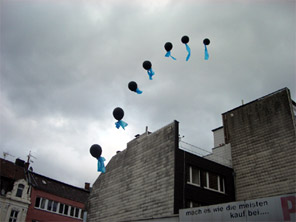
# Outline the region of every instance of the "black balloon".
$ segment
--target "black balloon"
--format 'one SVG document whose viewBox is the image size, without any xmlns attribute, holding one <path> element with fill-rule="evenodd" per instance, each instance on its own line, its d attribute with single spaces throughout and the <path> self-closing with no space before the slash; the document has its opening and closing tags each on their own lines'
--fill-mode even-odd
<svg viewBox="0 0 296 222">
<path fill-rule="evenodd" d="M 166 51 L 170 51 L 173 47 L 172 43 L 170 42 L 166 42 L 168 43 L 165 43 L 164 47 Z"/>
<path fill-rule="evenodd" d="M 152 65 L 150 61 L 144 61 L 143 64 L 143 68 L 146 70 L 150 70 L 152 66 Z"/>
<path fill-rule="evenodd" d="M 185 44 L 187 44 L 189 41 L 189 37 L 188 36 L 184 36 L 181 38 L 181 42 Z"/>
<path fill-rule="evenodd" d="M 137 88 L 137 83 L 133 81 L 131 81 L 130 83 L 129 81 L 128 88 L 132 91 L 136 91 L 138 87 Z"/>
<path fill-rule="evenodd" d="M 203 40 L 204 45 L 209 45 L 210 44 L 210 40 L 207 38 Z"/>
<path fill-rule="evenodd" d="M 122 108 L 118 107 L 113 110 L 113 115 L 115 119 L 119 121 L 120 120 L 123 118 L 124 114 L 124 112 Z"/>
<path fill-rule="evenodd" d="M 101 156 L 102 151 L 101 146 L 97 144 L 93 144 L 90 148 L 90 152 L 93 157 L 98 158 Z"/>
</svg>

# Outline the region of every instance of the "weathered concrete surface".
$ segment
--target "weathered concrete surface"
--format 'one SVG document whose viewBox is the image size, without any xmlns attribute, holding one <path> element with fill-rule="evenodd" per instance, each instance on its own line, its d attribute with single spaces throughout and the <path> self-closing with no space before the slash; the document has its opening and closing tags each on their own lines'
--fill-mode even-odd
<svg viewBox="0 0 296 222">
<path fill-rule="evenodd" d="M 261 98 L 230 111 L 223 114 L 223 118 L 225 137 L 225 142 L 231 144 L 233 170 L 234 169 L 235 174 L 236 194 L 236 200 L 254 199 L 269 196 L 292 193 L 296 193 L 296 149 L 295 122 L 289 90 L 285 88 L 270 95 Z"/>
<path fill-rule="evenodd" d="M 106 173 L 100 175 L 94 184 L 89 200 L 88 207 L 88 221 L 104 221 L 113 222 L 135 220 L 146 218 L 169 216 L 173 215 L 174 201 L 174 156 L 176 128 L 174 122 L 149 135 L 146 133 L 128 143 L 126 149 L 112 158 L 106 167 Z"/>
</svg>

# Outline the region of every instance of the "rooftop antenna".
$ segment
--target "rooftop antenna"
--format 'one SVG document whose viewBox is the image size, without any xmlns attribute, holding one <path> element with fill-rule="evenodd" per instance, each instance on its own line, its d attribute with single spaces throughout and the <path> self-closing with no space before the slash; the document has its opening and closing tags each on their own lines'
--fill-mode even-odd
<svg viewBox="0 0 296 222">
<path fill-rule="evenodd" d="M 8 156 L 14 157 L 14 156 L 7 152 L 3 152 L 3 156 L 5 160 L 7 155 Z"/>
<path fill-rule="evenodd" d="M 27 158 L 28 156 L 27 163 L 31 163 L 29 162 L 33 163 L 33 160 L 32 162 L 31 157 L 35 159 L 38 159 L 30 153 L 32 152 L 30 150 L 29 152 L 29 156 L 28 154 Z"/>
</svg>

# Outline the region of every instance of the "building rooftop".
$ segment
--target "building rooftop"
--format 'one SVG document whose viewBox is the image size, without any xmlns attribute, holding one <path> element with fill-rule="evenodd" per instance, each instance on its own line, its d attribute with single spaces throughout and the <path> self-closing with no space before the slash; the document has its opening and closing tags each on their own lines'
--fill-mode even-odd
<svg viewBox="0 0 296 222">
<path fill-rule="evenodd" d="M 36 173 L 34 172 L 29 171 L 28 174 L 28 179 L 30 184 L 36 189 L 61 197 L 72 200 L 77 202 L 84 203 L 87 201 L 89 194 L 89 190 L 88 190 L 70 185 L 44 176 Z"/>
<path fill-rule="evenodd" d="M 0 159 L 0 176 L 3 177 L 8 178 L 14 180 L 24 179 L 25 177 L 25 171 L 24 167 L 18 166 L 18 165 L 14 163 L 1 158 Z"/>
<path fill-rule="evenodd" d="M 27 179 L 28 183 L 36 189 L 61 197 L 72 200 L 77 202 L 84 203 L 86 202 L 90 191 L 85 189 L 73 186 L 53 179 L 36 173 L 26 169 L 24 162 L 18 159 L 17 158 L 16 163 L 0 158 L 0 176 L 12 180 L 10 181 L 15 181 L 21 179 Z"/>
</svg>

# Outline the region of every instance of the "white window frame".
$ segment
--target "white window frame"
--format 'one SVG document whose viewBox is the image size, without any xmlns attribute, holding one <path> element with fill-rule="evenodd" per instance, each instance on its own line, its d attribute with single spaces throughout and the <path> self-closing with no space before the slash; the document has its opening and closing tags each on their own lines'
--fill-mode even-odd
<svg viewBox="0 0 296 222">
<path fill-rule="evenodd" d="M 19 183 L 17 187 L 17 189 L 15 195 L 17 197 L 22 198 L 25 187 L 25 185 L 21 183 Z M 19 193 L 20 195 L 21 196 L 18 195 Z"/>
<path fill-rule="evenodd" d="M 194 168 L 196 168 L 198 170 L 199 184 L 194 183 L 193 180 L 193 174 L 192 176 L 193 169 L 192 170 L 193 166 L 189 166 L 189 182 L 187 179 L 187 182 L 188 184 L 200 187 L 201 185 L 200 186 L 201 173 L 200 169 L 199 169 L 195 167 Z"/>
<path fill-rule="evenodd" d="M 218 190 L 214 189 L 209 187 L 209 172 L 205 172 L 206 174 L 206 183 L 204 187 L 206 189 L 213 191 L 219 192 L 225 194 L 225 182 L 224 178 L 217 174 L 216 173 L 217 177 Z M 224 190 L 222 191 L 221 189 L 220 178 L 222 179 L 223 183 Z"/>
<path fill-rule="evenodd" d="M 18 221 L 17 218 L 18 220 L 19 211 L 12 209 L 10 213 L 9 222 L 17 222 Z"/>
<path fill-rule="evenodd" d="M 56 202 L 58 201 L 51 200 L 41 197 L 37 196 L 36 199 L 38 198 L 40 199 L 39 204 L 40 205 L 36 206 L 34 206 L 34 208 L 49 212 L 56 214 L 57 214 L 69 217 L 78 219 L 82 219 L 81 216 L 83 212 L 83 211 L 81 208 L 72 206 L 64 203 Z M 57 203 L 56 211 L 53 211 L 53 206 L 55 202 Z M 48 210 L 48 207 L 49 201 L 53 201 L 51 203 L 51 210 Z M 44 208 L 41 208 L 42 201 L 44 201 Z M 63 204 L 62 213 L 59 212 L 61 207 Z M 73 216 L 69 215 L 71 214 L 71 210 L 73 207 Z M 76 212 L 77 210 L 78 212 L 78 217 L 75 216 Z M 67 212 L 65 212 L 66 205 L 68 208 Z M 36 205 L 36 203 L 34 204 Z"/>
</svg>

